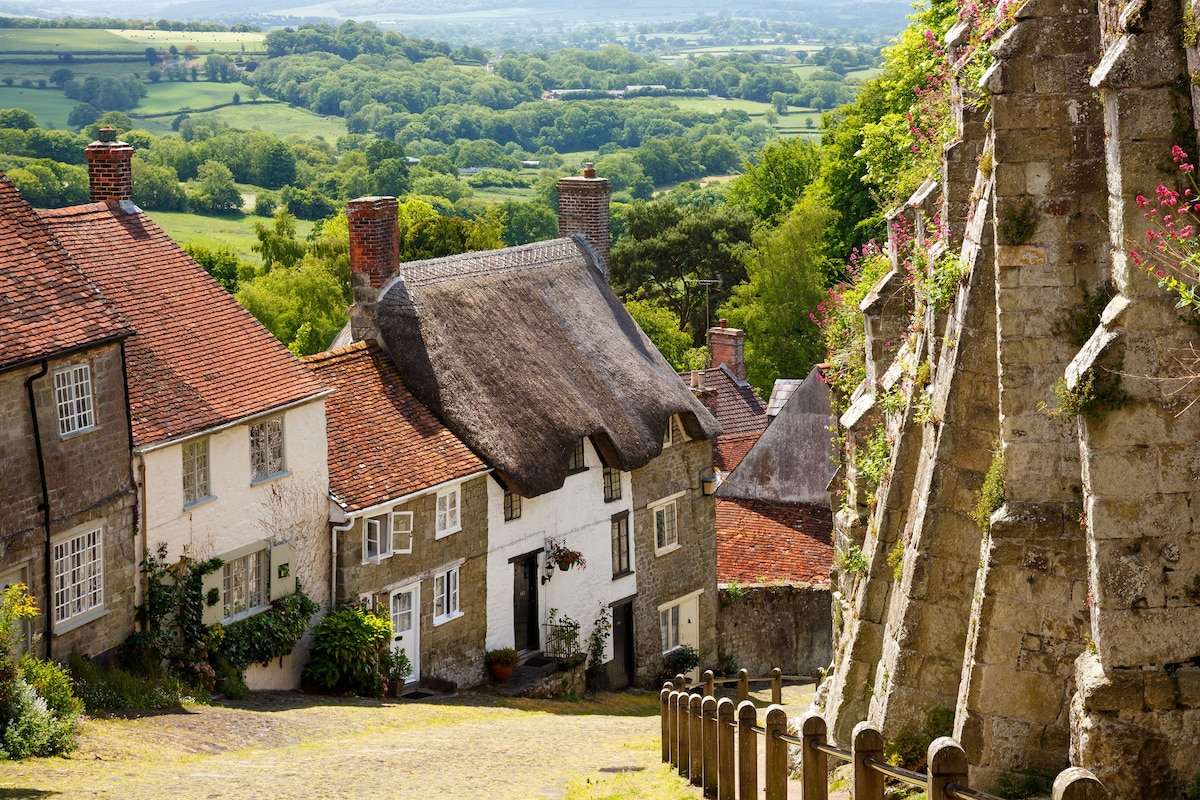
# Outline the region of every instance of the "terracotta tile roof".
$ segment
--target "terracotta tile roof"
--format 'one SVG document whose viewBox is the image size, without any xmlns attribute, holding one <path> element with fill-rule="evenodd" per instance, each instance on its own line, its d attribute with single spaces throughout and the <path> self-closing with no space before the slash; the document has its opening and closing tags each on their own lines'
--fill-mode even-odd
<svg viewBox="0 0 1200 800">
<path fill-rule="evenodd" d="M 0 370 L 38 358 L 128 334 L 129 326 L 84 276 L 8 178 L 0 172 Z"/>
<path fill-rule="evenodd" d="M 352 512 L 486 469 L 484 463 L 409 393 L 391 359 L 374 343 L 361 342 L 336 350 L 303 359 L 320 380 L 336 390 L 326 401 L 330 485 L 332 493 Z"/>
<path fill-rule="evenodd" d="M 833 554 L 831 542 L 832 516 L 829 510 L 806 505 L 779 505 L 756 500 L 724 499 L 716 499 L 717 579 L 719 583 L 759 583 L 777 581 L 828 586 Z"/>
<path fill-rule="evenodd" d="M 714 467 L 724 473 L 732 472 L 762 435 L 761 431 L 718 436 L 713 452 Z"/>
<path fill-rule="evenodd" d="M 127 213 L 119 203 L 96 203 L 39 212 L 42 218 L 90 280 L 129 321 L 136 332 L 127 345 L 130 405 L 135 445 L 141 446 L 197 432 L 320 394 L 325 389 L 312 373 L 230 296 L 144 213 Z"/>
<path fill-rule="evenodd" d="M 739 381 L 724 366 L 702 370 L 705 390 L 697 396 L 713 414 L 720 424 L 724 435 L 762 431 L 767 427 L 766 405 L 749 384 Z M 685 383 L 691 383 L 691 372 L 679 373 Z"/>
</svg>

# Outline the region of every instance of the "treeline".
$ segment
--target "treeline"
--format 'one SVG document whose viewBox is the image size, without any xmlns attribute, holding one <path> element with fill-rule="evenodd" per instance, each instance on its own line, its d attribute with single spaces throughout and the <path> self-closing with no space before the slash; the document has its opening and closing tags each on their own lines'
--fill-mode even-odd
<svg viewBox="0 0 1200 800">
<path fill-rule="evenodd" d="M 181 31 L 194 32 L 258 32 L 262 29 L 255 25 L 245 24 L 225 25 L 213 22 L 168 20 L 162 19 L 155 20 L 134 18 L 126 19 L 114 17 L 63 17 L 45 18 L 0 16 L 0 28 L 78 29 L 137 30 Z"/>
</svg>

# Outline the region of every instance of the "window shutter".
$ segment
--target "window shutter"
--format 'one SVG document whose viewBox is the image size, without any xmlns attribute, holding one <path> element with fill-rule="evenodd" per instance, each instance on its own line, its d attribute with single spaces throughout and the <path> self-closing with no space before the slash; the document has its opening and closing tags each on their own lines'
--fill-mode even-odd
<svg viewBox="0 0 1200 800">
<path fill-rule="evenodd" d="M 293 546 L 289 543 L 285 542 L 272 546 L 270 552 L 270 600 L 273 601 L 296 592 L 297 580 L 294 570 L 295 555 Z"/>
<path fill-rule="evenodd" d="M 220 623 L 224 616 L 223 610 L 224 608 L 222 594 L 224 582 L 223 578 L 224 568 L 218 568 L 203 577 L 202 586 L 202 623 L 207 626 Z M 214 590 L 216 601 L 210 605 L 208 601 Z"/>
</svg>

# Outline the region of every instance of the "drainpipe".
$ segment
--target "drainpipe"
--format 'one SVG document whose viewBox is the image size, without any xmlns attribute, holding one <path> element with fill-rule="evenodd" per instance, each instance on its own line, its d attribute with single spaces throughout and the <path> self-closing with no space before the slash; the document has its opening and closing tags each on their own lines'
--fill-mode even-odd
<svg viewBox="0 0 1200 800">
<path fill-rule="evenodd" d="M 45 543 L 44 560 L 46 599 L 44 635 L 45 647 L 45 657 L 48 661 L 52 655 L 53 567 L 51 535 L 51 513 L 43 450 L 40 438 L 40 430 L 33 386 L 34 381 L 45 376 L 48 372 L 48 360 L 43 357 L 39 371 L 29 376 L 25 382 L 38 467 L 41 496 L 41 502 L 37 508 L 42 512 L 45 532 Z"/>
<path fill-rule="evenodd" d="M 339 533 L 348 531 L 354 528 L 358 518 L 351 517 L 342 525 L 337 525 L 330 521 L 331 536 L 331 566 L 329 579 L 330 591 L 330 612 L 338 607 L 336 590 L 337 580 L 338 538 Z"/>
</svg>

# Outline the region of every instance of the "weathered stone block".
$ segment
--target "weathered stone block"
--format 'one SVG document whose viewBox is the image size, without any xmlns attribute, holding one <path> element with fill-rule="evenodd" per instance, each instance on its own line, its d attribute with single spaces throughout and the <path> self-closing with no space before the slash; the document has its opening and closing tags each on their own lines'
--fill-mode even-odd
<svg viewBox="0 0 1200 800">
<path fill-rule="evenodd" d="M 1170 709 L 1175 707 L 1175 685 L 1170 675 L 1163 671 L 1154 670 L 1144 672 L 1144 699 L 1146 707 L 1153 710 Z"/>
<path fill-rule="evenodd" d="M 1190 708 L 1200 708 L 1200 667 L 1190 666 L 1179 667 L 1175 677 L 1178 685 L 1179 701 L 1183 706 Z"/>
<path fill-rule="evenodd" d="M 1079 687 L 1084 694 L 1084 704 L 1088 710 L 1099 711 L 1141 710 L 1142 706 L 1144 689 L 1142 673 L 1138 670 L 1116 669 L 1105 672 L 1102 679 L 1088 685 Z"/>
</svg>

